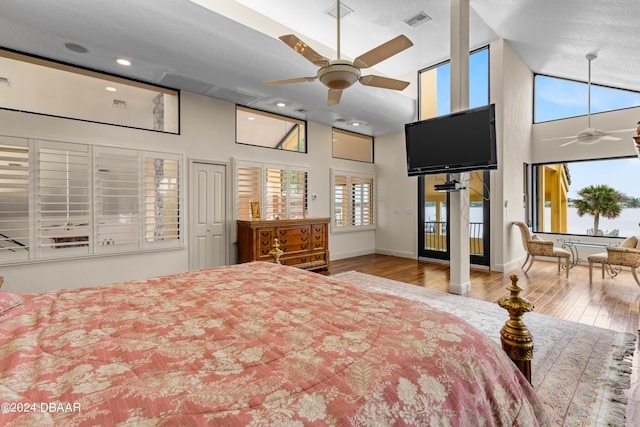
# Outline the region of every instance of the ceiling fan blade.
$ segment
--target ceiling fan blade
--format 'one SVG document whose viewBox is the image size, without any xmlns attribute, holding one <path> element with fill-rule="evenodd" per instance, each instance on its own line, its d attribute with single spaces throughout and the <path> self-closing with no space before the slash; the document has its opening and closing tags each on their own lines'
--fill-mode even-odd
<svg viewBox="0 0 640 427">
<path fill-rule="evenodd" d="M 621 133 L 626 132 L 635 131 L 638 129 L 636 128 L 631 128 L 627 129 L 620 129 L 611 131 L 607 131 L 605 132 L 606 134 L 617 133 Z"/>
<path fill-rule="evenodd" d="M 603 135 L 605 136 L 601 136 L 600 140 L 603 141 L 618 141 L 622 138 L 609 135 Z"/>
<path fill-rule="evenodd" d="M 283 35 L 278 38 L 301 55 L 314 64 L 320 67 L 325 67 L 329 65 L 329 59 L 321 55 L 310 47 L 296 36 L 292 34 L 287 35 Z"/>
<path fill-rule="evenodd" d="M 327 105 L 329 106 L 333 106 L 339 104 L 343 90 L 328 89 L 328 98 Z"/>
<path fill-rule="evenodd" d="M 571 136 L 563 137 L 557 137 L 541 139 L 540 141 L 550 141 L 566 139 L 575 139 L 578 137 L 575 135 Z"/>
<path fill-rule="evenodd" d="M 268 86 L 272 86 L 288 84 L 294 83 L 311 82 L 317 79 L 315 78 L 317 77 L 301 77 L 297 78 L 294 78 L 282 80 L 268 81 L 262 83 Z"/>
<path fill-rule="evenodd" d="M 371 67 L 400 52 L 414 45 L 405 35 L 400 35 L 395 38 L 357 57 L 353 62 L 353 66 L 360 68 L 366 68 Z"/>
<path fill-rule="evenodd" d="M 385 77 L 374 75 L 367 75 L 359 78 L 360 83 L 367 86 L 371 86 L 389 89 L 396 90 L 404 90 L 410 83 L 405 81 L 393 79 Z"/>
<path fill-rule="evenodd" d="M 560 145 L 559 147 L 562 147 L 567 146 L 578 141 L 578 139 L 574 139 L 570 141 Z"/>
</svg>

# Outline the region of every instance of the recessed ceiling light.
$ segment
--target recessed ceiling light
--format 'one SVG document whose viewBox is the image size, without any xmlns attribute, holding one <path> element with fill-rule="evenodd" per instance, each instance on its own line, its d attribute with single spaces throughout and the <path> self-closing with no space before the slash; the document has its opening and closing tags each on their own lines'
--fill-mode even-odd
<svg viewBox="0 0 640 427">
<path fill-rule="evenodd" d="M 358 122 L 353 122 L 352 125 L 355 126 L 360 126 L 360 123 Z"/>
<path fill-rule="evenodd" d="M 124 58 L 117 58 L 116 61 L 119 64 L 125 66 L 130 66 L 132 62 Z"/>
<path fill-rule="evenodd" d="M 275 105 L 277 106 L 280 107 L 284 107 L 287 105 L 283 102 L 279 102 Z"/>
<path fill-rule="evenodd" d="M 105 90 L 109 91 L 110 92 L 116 92 L 117 90 L 116 88 L 111 86 L 107 86 L 106 88 L 105 86 Z"/>
<path fill-rule="evenodd" d="M 255 117 L 249 116 L 251 117 L 246 118 L 251 121 L 255 120 Z"/>
</svg>

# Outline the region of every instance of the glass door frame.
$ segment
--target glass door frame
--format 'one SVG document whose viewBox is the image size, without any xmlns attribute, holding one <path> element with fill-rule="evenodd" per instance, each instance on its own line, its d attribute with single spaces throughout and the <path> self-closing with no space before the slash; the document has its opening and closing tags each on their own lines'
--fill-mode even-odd
<svg viewBox="0 0 640 427">
<path fill-rule="evenodd" d="M 446 208 L 446 249 L 442 251 L 425 249 L 426 220 L 425 222 L 425 177 L 421 175 L 418 179 L 418 256 L 420 257 L 447 260 L 450 260 L 450 216 L 451 214 L 450 209 Z M 482 236 L 483 254 L 470 254 L 470 260 L 471 264 L 489 266 L 490 262 L 490 199 L 489 195 L 490 171 L 473 172 L 474 173 L 482 173 L 483 187 L 482 201 L 483 200 Z M 450 194 L 446 193 L 446 202 L 447 208 L 450 204 Z"/>
</svg>

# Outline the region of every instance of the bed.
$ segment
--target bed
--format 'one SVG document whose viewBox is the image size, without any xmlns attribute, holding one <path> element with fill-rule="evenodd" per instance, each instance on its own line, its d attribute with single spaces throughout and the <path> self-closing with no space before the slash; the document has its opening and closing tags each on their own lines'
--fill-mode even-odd
<svg viewBox="0 0 640 427">
<path fill-rule="evenodd" d="M 414 425 L 494 425 L 527 426 L 546 425 L 543 410 L 530 385 L 498 345 L 465 321 L 426 305 L 389 295 L 369 291 L 338 279 L 272 263 L 255 262 L 98 287 L 60 290 L 38 295 L 14 295 L 0 292 L 4 312 L 0 316 L 0 425 L 189 425 L 252 426 L 351 425 L 355 426 Z"/>
</svg>

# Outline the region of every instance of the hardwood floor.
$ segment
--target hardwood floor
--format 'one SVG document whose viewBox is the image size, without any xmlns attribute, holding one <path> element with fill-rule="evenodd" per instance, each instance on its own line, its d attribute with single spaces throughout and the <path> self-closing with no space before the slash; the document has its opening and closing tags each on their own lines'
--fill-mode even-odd
<svg viewBox="0 0 640 427">
<path fill-rule="evenodd" d="M 470 275 L 471 283 L 471 291 L 468 297 L 493 302 L 509 293 L 506 288 L 510 283 L 509 275 L 516 274 L 519 279 L 518 283 L 524 289 L 522 296 L 534 304 L 536 312 L 567 320 L 619 331 L 638 334 L 640 291 L 629 271 L 622 271 L 614 279 L 605 275 L 605 279 L 601 278 L 599 270 L 594 272 L 593 284 L 589 284 L 588 267 L 579 265 L 571 269 L 568 279 L 563 271 L 558 275 L 556 262 L 536 261 L 526 276 L 519 267 L 505 273 L 472 268 Z M 331 267 L 322 274 L 329 275 L 352 270 L 416 285 L 444 292 L 448 292 L 449 276 L 449 264 L 417 260 L 374 254 L 339 260 L 331 261 Z M 640 350 L 637 342 L 631 372 L 631 388 L 625 393 L 628 399 L 626 421 L 625 427 L 640 427 Z"/>
<path fill-rule="evenodd" d="M 509 275 L 516 274 L 519 279 L 518 283 L 524 290 L 522 295 L 534 304 L 536 312 L 563 319 L 619 331 L 637 333 L 639 316 L 640 291 L 629 272 L 624 270 L 613 279 L 605 275 L 605 279 L 601 279 L 599 270 L 594 272 L 593 284 L 589 285 L 588 268 L 580 265 L 572 268 L 568 280 L 563 271 L 558 275 L 556 262 L 536 261 L 526 276 L 520 267 L 503 273 L 472 267 L 471 274 L 471 291 L 468 297 L 493 302 L 503 296 L 508 295 L 506 288 L 510 283 Z M 424 287 L 444 292 L 448 292 L 449 278 L 449 264 L 374 254 L 339 260 L 331 261 L 331 266 L 324 274 L 330 275 L 345 271 L 353 270 Z"/>
</svg>

